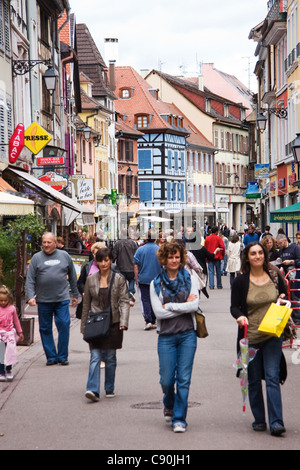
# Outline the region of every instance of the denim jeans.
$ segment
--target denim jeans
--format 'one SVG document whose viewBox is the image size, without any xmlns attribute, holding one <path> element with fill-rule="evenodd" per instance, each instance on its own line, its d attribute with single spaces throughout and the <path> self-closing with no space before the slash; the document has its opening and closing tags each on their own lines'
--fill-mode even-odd
<svg viewBox="0 0 300 470">
<path fill-rule="evenodd" d="M 113 393 L 114 389 L 115 375 L 117 363 L 116 354 L 116 350 L 110 350 L 91 349 L 90 353 L 91 353 L 90 359 L 89 372 L 88 379 L 86 387 L 87 391 L 91 391 L 100 395 L 100 367 L 101 361 L 105 362 L 105 379 L 104 388 L 107 393 Z"/>
<path fill-rule="evenodd" d="M 227 254 L 225 254 L 223 260 L 221 260 L 221 274 L 223 275 L 227 274 L 226 268 L 227 266 Z"/>
<path fill-rule="evenodd" d="M 164 407 L 173 411 L 172 424 L 180 423 L 187 427 L 186 419 L 188 406 L 188 398 L 192 372 L 194 358 L 197 346 L 197 337 L 194 329 L 174 335 L 160 335 L 158 339 L 158 350 L 159 362 L 160 382 L 164 395 L 163 399 Z M 176 394 L 175 391 L 175 382 L 176 384 Z"/>
<path fill-rule="evenodd" d="M 251 346 L 258 350 L 254 359 L 249 364 L 248 369 L 249 391 L 249 399 L 250 405 L 256 424 L 265 423 L 265 411 L 262 387 L 263 372 L 265 377 L 268 415 L 270 431 L 271 432 L 275 425 L 283 425 L 282 406 L 280 384 L 280 364 L 282 352 L 282 338 L 273 337 L 268 340 Z"/>
<path fill-rule="evenodd" d="M 69 300 L 66 301 L 49 303 L 38 303 L 39 329 L 43 346 L 47 359 L 53 361 L 68 361 L 68 352 L 70 329 L 70 325 Z M 57 350 L 54 342 L 52 325 L 53 321 L 53 315 L 58 334 L 58 339 Z"/>
<path fill-rule="evenodd" d="M 210 288 L 214 288 L 214 271 L 216 271 L 217 287 L 220 288 L 222 287 L 221 272 L 221 260 L 215 260 L 217 261 L 207 263 L 208 267 L 209 287 Z"/>
<path fill-rule="evenodd" d="M 121 273 L 125 278 L 128 284 L 128 291 L 134 295 L 136 291 L 135 290 L 135 282 L 134 273 L 128 272 L 121 272 Z"/>
<path fill-rule="evenodd" d="M 152 307 L 150 297 L 150 285 L 143 284 L 139 284 L 140 293 L 142 305 L 143 314 L 146 324 L 149 323 L 155 324 L 156 322 L 156 318 L 152 309 Z"/>
</svg>

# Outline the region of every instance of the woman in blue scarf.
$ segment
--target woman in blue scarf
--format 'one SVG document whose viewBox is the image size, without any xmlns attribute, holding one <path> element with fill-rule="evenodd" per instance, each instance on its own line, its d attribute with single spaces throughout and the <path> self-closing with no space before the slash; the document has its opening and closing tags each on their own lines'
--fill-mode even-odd
<svg viewBox="0 0 300 470">
<path fill-rule="evenodd" d="M 157 254 L 160 263 L 164 269 L 152 282 L 150 286 L 150 295 L 152 307 L 157 319 L 158 347 L 160 381 L 164 395 L 163 399 L 165 420 L 172 423 L 174 432 L 185 432 L 187 425 L 186 418 L 188 406 L 188 397 L 193 365 L 197 344 L 195 313 L 198 307 L 199 299 L 197 280 L 184 269 L 186 262 L 186 253 L 184 245 L 180 242 L 172 241 L 161 246 Z"/>
</svg>

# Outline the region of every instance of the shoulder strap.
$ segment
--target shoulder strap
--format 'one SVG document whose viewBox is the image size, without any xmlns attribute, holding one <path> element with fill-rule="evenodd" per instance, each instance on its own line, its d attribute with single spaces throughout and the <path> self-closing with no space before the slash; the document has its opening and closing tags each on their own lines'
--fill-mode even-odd
<svg viewBox="0 0 300 470">
<path fill-rule="evenodd" d="M 108 298 L 109 296 L 109 301 L 110 303 L 111 295 L 111 291 L 115 276 L 116 273 L 113 271 L 112 270 L 112 275 L 109 287 L 109 291 Z"/>
</svg>

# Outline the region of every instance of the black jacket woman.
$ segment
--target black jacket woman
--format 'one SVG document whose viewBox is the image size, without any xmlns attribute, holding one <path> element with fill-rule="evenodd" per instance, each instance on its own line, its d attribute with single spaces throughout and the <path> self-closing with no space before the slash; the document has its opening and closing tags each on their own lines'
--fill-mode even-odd
<svg viewBox="0 0 300 470">
<path fill-rule="evenodd" d="M 81 321 L 81 332 L 84 334 L 89 312 L 95 313 L 103 311 L 110 305 L 111 309 L 111 324 L 109 336 L 96 342 L 89 344 L 91 354 L 88 380 L 85 396 L 92 401 L 99 401 L 100 389 L 100 367 L 101 361 L 105 361 L 105 381 L 104 386 L 107 398 L 114 397 L 114 391 L 115 375 L 117 363 L 116 354 L 116 350 L 122 348 L 123 335 L 123 331 L 128 329 L 129 315 L 129 302 L 128 291 L 126 281 L 122 274 L 113 272 L 111 268 L 112 260 L 112 254 L 110 249 L 106 248 L 102 248 L 96 252 L 96 261 L 99 271 L 87 278 L 84 291 L 82 316 Z M 109 287 L 111 290 L 111 294 L 109 298 Z"/>
<path fill-rule="evenodd" d="M 239 339 L 243 337 L 244 324 L 247 324 L 249 346 L 257 350 L 255 357 L 249 364 L 248 368 L 249 390 L 249 402 L 255 420 L 252 425 L 254 431 L 264 431 L 266 427 L 265 411 L 261 380 L 265 379 L 266 385 L 269 425 L 271 435 L 280 435 L 285 432 L 282 415 L 282 407 L 280 385 L 280 367 L 282 356 L 282 338 L 273 337 L 258 331 L 258 327 L 261 322 L 271 303 L 286 296 L 286 284 L 278 269 L 269 263 L 267 250 L 259 242 L 252 242 L 245 247 L 242 254 L 242 263 L 241 270 L 243 274 L 239 275 L 233 282 L 231 297 L 231 313 L 239 325 Z"/>
</svg>

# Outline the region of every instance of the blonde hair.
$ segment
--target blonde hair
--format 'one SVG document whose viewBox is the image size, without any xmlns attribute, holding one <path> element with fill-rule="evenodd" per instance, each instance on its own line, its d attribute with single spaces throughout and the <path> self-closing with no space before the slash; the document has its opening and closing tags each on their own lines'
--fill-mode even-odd
<svg viewBox="0 0 300 470">
<path fill-rule="evenodd" d="M 12 293 L 8 287 L 4 285 L 1 285 L 0 288 L 0 295 L 7 295 L 8 299 L 8 302 L 11 306 L 13 303 L 13 297 Z"/>
<path fill-rule="evenodd" d="M 106 244 L 103 242 L 97 242 L 92 245 L 91 250 L 92 254 L 102 248 L 106 247 Z"/>
</svg>

